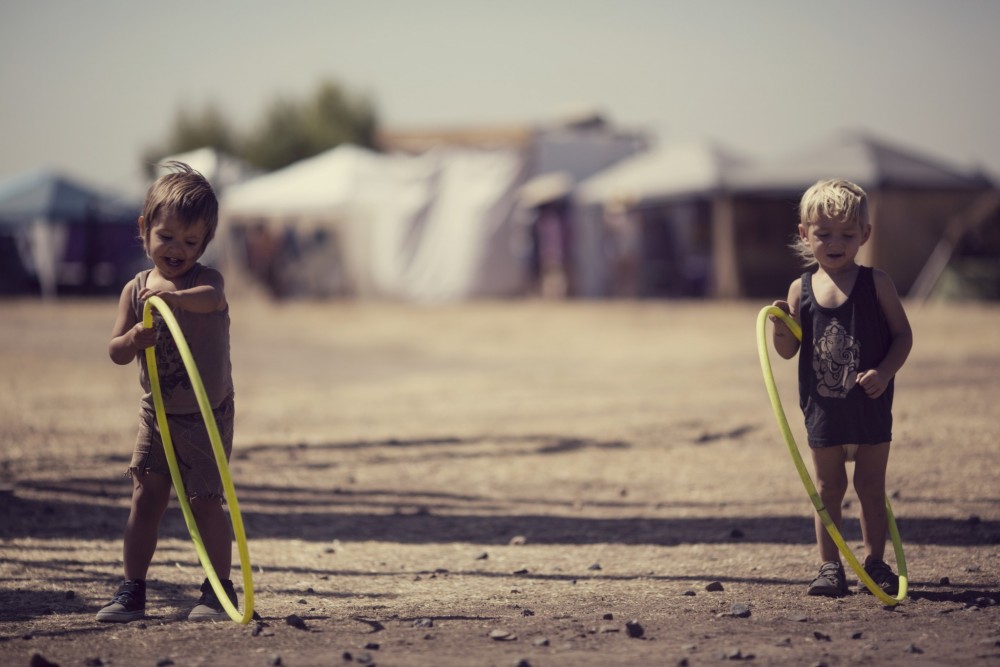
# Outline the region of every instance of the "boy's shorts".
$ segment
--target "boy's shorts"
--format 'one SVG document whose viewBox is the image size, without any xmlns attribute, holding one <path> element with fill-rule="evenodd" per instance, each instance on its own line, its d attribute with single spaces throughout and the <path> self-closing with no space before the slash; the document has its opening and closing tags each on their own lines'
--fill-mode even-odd
<svg viewBox="0 0 1000 667">
<path fill-rule="evenodd" d="M 201 412 L 192 414 L 167 414 L 171 439 L 182 481 L 188 498 L 224 498 L 224 490 L 210 439 Z M 131 477 L 138 472 L 152 472 L 165 475 L 169 477 L 170 473 L 154 409 L 143 406 L 140 411 L 138 435 L 132 459 L 126 474 Z M 231 394 L 213 410 L 227 462 L 231 455 L 234 429 L 234 400 Z"/>
</svg>

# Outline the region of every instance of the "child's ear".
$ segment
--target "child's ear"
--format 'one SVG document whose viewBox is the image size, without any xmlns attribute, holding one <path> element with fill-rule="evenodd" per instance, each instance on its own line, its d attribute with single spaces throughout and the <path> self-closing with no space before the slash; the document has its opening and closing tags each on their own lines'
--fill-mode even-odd
<svg viewBox="0 0 1000 667">
<path fill-rule="evenodd" d="M 138 218 L 138 227 L 140 235 L 144 237 L 145 235 L 145 223 L 144 218 L 141 214 Z"/>
<path fill-rule="evenodd" d="M 872 228 L 871 225 L 867 225 L 864 229 L 861 244 L 862 245 L 869 240 Z"/>
<path fill-rule="evenodd" d="M 807 239 L 807 231 L 805 225 L 799 224 L 798 227 L 799 236 L 801 240 L 806 241 Z"/>
</svg>

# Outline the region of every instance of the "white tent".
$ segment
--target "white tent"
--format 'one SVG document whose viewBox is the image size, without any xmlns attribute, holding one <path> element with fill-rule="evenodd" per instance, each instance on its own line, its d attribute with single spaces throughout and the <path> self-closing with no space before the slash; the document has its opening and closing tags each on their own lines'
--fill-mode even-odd
<svg viewBox="0 0 1000 667">
<path fill-rule="evenodd" d="M 227 216 L 238 215 L 274 218 L 282 216 L 316 216 L 329 219 L 331 211 L 348 204 L 358 191 L 364 176 L 371 172 L 381 156 L 366 149 L 350 145 L 341 145 L 334 149 L 232 187 L 224 195 L 221 203 Z"/>
<path fill-rule="evenodd" d="M 660 200 L 683 196 L 702 196 L 710 194 L 726 185 L 732 171 L 748 164 L 746 160 L 710 142 L 692 142 L 688 143 L 663 146 L 641 153 L 595 175 L 579 184 L 573 198 L 581 203 L 630 202 L 636 204 L 643 201 Z"/>
<path fill-rule="evenodd" d="M 748 164 L 746 159 L 708 140 L 660 146 L 627 159 L 579 183 L 572 194 L 577 293 L 583 296 L 604 296 L 634 289 L 645 290 L 643 286 L 623 288 L 614 284 L 622 280 L 614 275 L 623 271 L 614 266 L 634 266 L 633 271 L 642 272 L 642 262 L 650 259 L 650 249 L 640 252 L 640 245 L 649 245 L 648 239 L 643 239 L 642 225 L 636 211 L 654 206 L 671 208 L 670 220 L 677 243 L 686 248 L 681 254 L 689 255 L 690 263 L 699 266 L 709 260 L 687 247 L 698 226 L 712 227 L 714 214 L 702 216 L 691 202 L 702 201 L 714 212 L 717 197 L 726 187 L 733 174 Z"/>
<path fill-rule="evenodd" d="M 243 160 L 211 147 L 204 147 L 199 149 L 173 155 L 163 158 L 157 171 L 158 176 L 163 175 L 169 171 L 161 166 L 169 161 L 177 161 L 187 164 L 207 178 L 215 190 L 220 193 L 233 186 L 260 175 L 261 171 Z"/>
<path fill-rule="evenodd" d="M 435 150 L 421 156 L 387 155 L 350 145 L 342 146 L 230 189 L 220 202 L 223 228 L 258 225 L 294 241 L 295 252 L 283 259 L 289 271 L 301 273 L 308 264 L 338 284 L 316 285 L 300 278 L 294 292 L 332 293 L 426 300 L 510 295 L 520 289 L 523 274 L 511 240 L 510 210 L 522 175 L 521 160 L 513 151 Z"/>
</svg>

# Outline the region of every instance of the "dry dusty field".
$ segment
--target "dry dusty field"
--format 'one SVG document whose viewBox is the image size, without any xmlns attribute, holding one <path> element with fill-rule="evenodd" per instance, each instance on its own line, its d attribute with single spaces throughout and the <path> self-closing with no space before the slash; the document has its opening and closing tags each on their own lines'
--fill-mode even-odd
<svg viewBox="0 0 1000 667">
<path fill-rule="evenodd" d="M 910 568 L 911 597 L 891 610 L 862 593 L 831 601 L 803 595 L 817 565 L 809 503 L 770 412 L 755 348 L 755 318 L 762 303 L 488 303 L 454 306 L 295 302 L 281 305 L 246 297 L 231 304 L 238 422 L 232 470 L 248 534 L 259 624 L 185 622 L 203 574 L 178 509 L 171 505 L 150 575 L 148 619 L 123 626 L 97 624 L 93 618 L 120 578 L 121 531 L 128 511 L 130 485 L 122 476 L 134 438 L 139 390 L 135 368 L 112 365 L 105 351 L 116 308 L 112 301 L 0 301 L 0 664 L 81 665 L 427 665 L 701 665 L 740 662 L 761 665 L 1000 665 L 1000 418 L 1000 306 L 910 306 L 916 346 L 897 383 L 896 429 L 888 480 Z M 774 360 L 795 433 L 801 436 L 791 363 Z M 856 499 L 846 510 L 848 544 L 860 548 Z M 633 619 L 644 632 L 633 638 L 625 625 Z M 286 622 L 292 614 L 305 621 L 302 629 Z"/>
</svg>

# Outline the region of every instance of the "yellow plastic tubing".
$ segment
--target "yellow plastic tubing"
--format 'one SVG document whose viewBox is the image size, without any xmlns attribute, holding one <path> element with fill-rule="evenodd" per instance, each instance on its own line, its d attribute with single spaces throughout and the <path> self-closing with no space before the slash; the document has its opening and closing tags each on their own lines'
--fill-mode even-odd
<svg viewBox="0 0 1000 667">
<path fill-rule="evenodd" d="M 802 336 L 801 327 L 785 312 L 774 306 L 766 306 L 760 311 L 757 321 L 757 338 L 760 361 L 765 383 L 776 419 L 803 484 L 825 528 L 852 569 L 869 590 L 881 601 L 888 606 L 895 606 L 906 598 L 908 583 L 906 563 L 900 536 L 888 497 L 886 501 L 887 525 L 894 549 L 899 579 L 898 595 L 894 599 L 884 591 L 871 579 L 845 542 L 825 507 L 799 452 L 783 410 L 770 363 L 766 331 L 766 325 L 770 315 L 780 318 L 800 341 Z"/>
<path fill-rule="evenodd" d="M 152 296 L 144 303 L 143 324 L 145 328 L 152 328 L 152 308 L 159 310 L 171 334 L 183 361 L 193 388 L 207 429 L 222 482 L 235 538 L 238 546 L 243 582 L 245 609 L 242 615 L 230 601 L 209 558 L 190 506 L 180 474 L 165 412 L 156 362 L 154 346 L 147 348 L 145 352 L 158 423 L 172 481 L 189 531 L 201 563 L 219 600 L 232 620 L 242 624 L 248 624 L 252 618 L 254 605 L 252 573 L 247 542 L 239 506 L 218 428 L 202 381 L 192 354 L 180 327 L 169 307 L 160 297 Z"/>
</svg>

